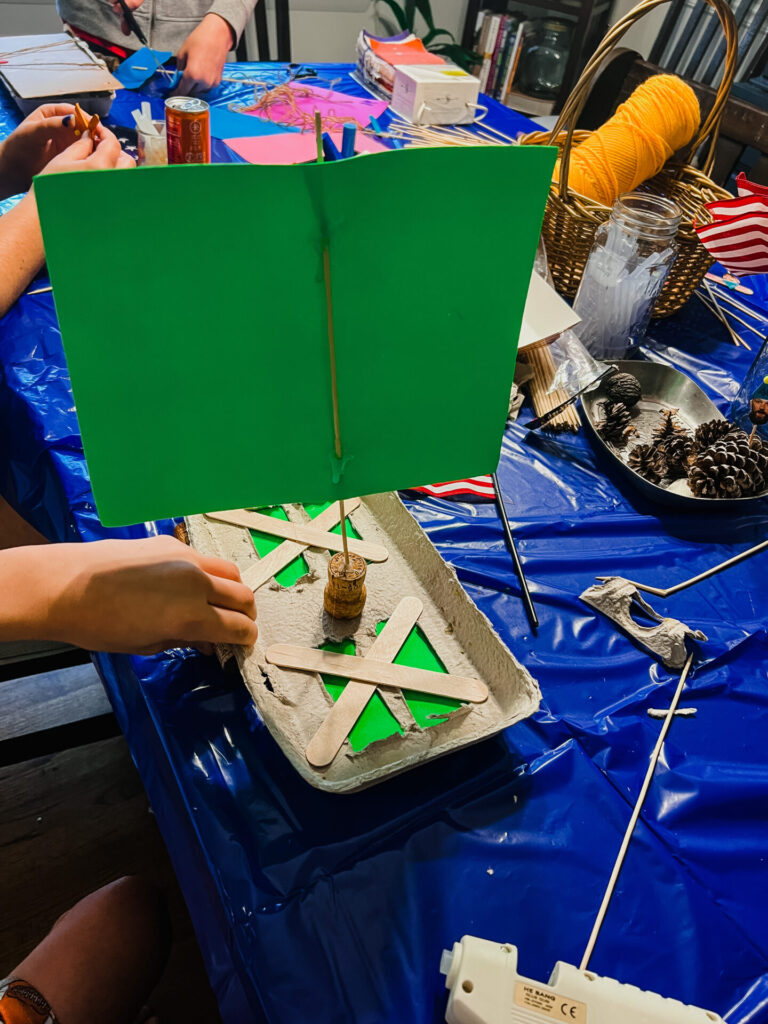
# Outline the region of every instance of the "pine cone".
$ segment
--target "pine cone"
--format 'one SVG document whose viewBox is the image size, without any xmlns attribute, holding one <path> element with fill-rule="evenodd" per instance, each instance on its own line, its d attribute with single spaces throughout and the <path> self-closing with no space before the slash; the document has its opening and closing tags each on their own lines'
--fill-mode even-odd
<svg viewBox="0 0 768 1024">
<path fill-rule="evenodd" d="M 660 441 L 673 436 L 688 436 L 688 432 L 684 426 L 680 424 L 676 417 L 677 410 L 662 410 L 660 414 L 660 421 L 657 427 L 654 429 L 652 434 L 654 441 Z"/>
<path fill-rule="evenodd" d="M 732 427 L 727 435 L 698 454 L 689 471 L 688 478 L 691 489 L 696 496 L 715 498 L 732 498 L 745 497 L 761 493 L 768 484 L 768 452 L 760 439 L 754 438 L 751 449 L 748 435 L 743 431 Z"/>
<path fill-rule="evenodd" d="M 697 450 L 701 451 L 707 448 L 733 431 L 737 429 L 725 419 L 713 419 L 702 424 L 696 428 L 694 435 L 694 439 Z"/>
<path fill-rule="evenodd" d="M 695 452 L 694 444 L 689 435 L 673 433 L 672 435 L 663 440 L 655 442 L 655 450 L 657 469 L 661 477 L 675 479 L 682 478 L 686 476 Z"/>
<path fill-rule="evenodd" d="M 628 409 L 634 407 L 642 396 L 641 386 L 637 378 L 629 373 L 618 372 L 610 376 L 605 385 L 605 391 L 611 401 L 623 402 Z"/>
<path fill-rule="evenodd" d="M 638 444 L 630 452 L 627 459 L 629 467 L 652 483 L 658 483 L 664 474 L 659 472 L 660 467 L 655 444 Z"/>
<path fill-rule="evenodd" d="M 624 403 L 606 401 L 602 403 L 604 419 L 598 427 L 598 431 L 603 439 L 611 441 L 618 446 L 623 446 L 631 434 L 636 432 L 636 428 L 632 425 L 630 412 Z"/>
</svg>

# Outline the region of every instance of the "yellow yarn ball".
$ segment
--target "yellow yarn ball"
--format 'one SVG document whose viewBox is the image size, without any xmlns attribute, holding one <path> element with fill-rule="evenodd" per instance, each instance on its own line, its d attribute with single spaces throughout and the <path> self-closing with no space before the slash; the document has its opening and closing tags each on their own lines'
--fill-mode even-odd
<svg viewBox="0 0 768 1024">
<path fill-rule="evenodd" d="M 651 77 L 637 87 L 611 118 L 572 151 L 569 168 L 568 185 L 574 192 L 610 207 L 618 196 L 631 191 L 660 171 L 671 155 L 691 141 L 700 124 L 700 109 L 696 95 L 688 84 L 674 75 L 660 74 Z"/>
</svg>

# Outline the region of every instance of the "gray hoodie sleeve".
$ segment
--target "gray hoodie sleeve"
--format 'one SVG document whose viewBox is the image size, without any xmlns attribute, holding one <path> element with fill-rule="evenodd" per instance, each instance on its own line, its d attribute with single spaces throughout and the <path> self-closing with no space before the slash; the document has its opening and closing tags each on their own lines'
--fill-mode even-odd
<svg viewBox="0 0 768 1024">
<path fill-rule="evenodd" d="M 257 2 L 266 2 L 266 0 L 214 0 L 207 13 L 214 13 L 226 20 L 235 32 L 237 42 L 240 37 L 245 26 Z"/>
</svg>

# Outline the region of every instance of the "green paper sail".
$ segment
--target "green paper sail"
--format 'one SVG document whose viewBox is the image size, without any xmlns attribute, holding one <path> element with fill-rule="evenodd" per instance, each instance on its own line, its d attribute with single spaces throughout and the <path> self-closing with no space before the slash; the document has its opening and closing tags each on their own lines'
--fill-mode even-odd
<svg viewBox="0 0 768 1024">
<path fill-rule="evenodd" d="M 49 268 L 97 510 L 107 527 L 226 508 L 330 500 L 489 473 L 498 461 L 522 315 L 556 151 L 551 147 L 482 146 L 404 150 L 329 163 L 291 166 L 212 165 L 45 175 L 34 180 Z M 335 458 L 323 245 L 329 245 L 342 460 Z"/>
</svg>

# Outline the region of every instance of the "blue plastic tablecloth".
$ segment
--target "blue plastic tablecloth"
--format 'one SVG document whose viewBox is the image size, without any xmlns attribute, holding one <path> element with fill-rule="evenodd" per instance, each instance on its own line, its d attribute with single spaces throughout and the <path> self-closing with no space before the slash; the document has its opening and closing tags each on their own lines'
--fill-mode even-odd
<svg viewBox="0 0 768 1024">
<path fill-rule="evenodd" d="M 689 577 L 765 537 L 768 511 L 761 501 L 749 513 L 700 515 L 651 505 L 611 474 L 584 436 L 526 436 L 521 426 L 509 425 L 498 471 L 542 625 L 536 638 L 530 632 L 494 506 L 427 500 L 411 503 L 413 513 L 514 653 L 539 681 L 544 696 L 540 712 L 504 734 L 352 797 L 315 792 L 295 774 L 260 721 L 238 676 L 224 673 L 214 660 L 180 649 L 153 658 L 95 657 L 149 795 L 192 915 L 212 984 L 227 1024 L 351 1024 L 435 1024 L 444 1018 L 445 994 L 438 968 L 441 950 L 466 933 L 519 945 L 521 972 L 544 981 L 557 959 L 578 964 L 661 724 L 645 712 L 668 705 L 676 679 L 577 598 L 598 574 L 620 574 L 665 586 Z M 759 556 L 668 600 L 652 604 L 708 634 L 684 700 L 698 715 L 674 723 L 590 966 L 593 970 L 722 1013 L 734 1024 L 768 1021 L 768 854 L 766 738 L 768 734 L 765 603 L 768 555 Z M 59 539 L 104 537 L 95 513 L 51 295 L 24 296 L 0 323 L 2 490 L 40 529 Z M 731 344 L 705 310 L 692 306 L 653 328 L 642 356 L 667 361 L 693 375 L 724 411 L 753 358 Z M 491 116 L 512 133 L 527 122 L 491 103 Z M 344 67 L 320 66 L 344 88 L 357 89 Z M 446 398 L 445 416 L 471 416 L 471 407 Z M 123 95 L 112 113 L 118 124 L 131 97 Z M 15 120 L 4 98 L 0 130 Z M 111 532 L 139 536 L 163 524 Z M 223 100 L 245 86 L 227 86 Z"/>
</svg>

